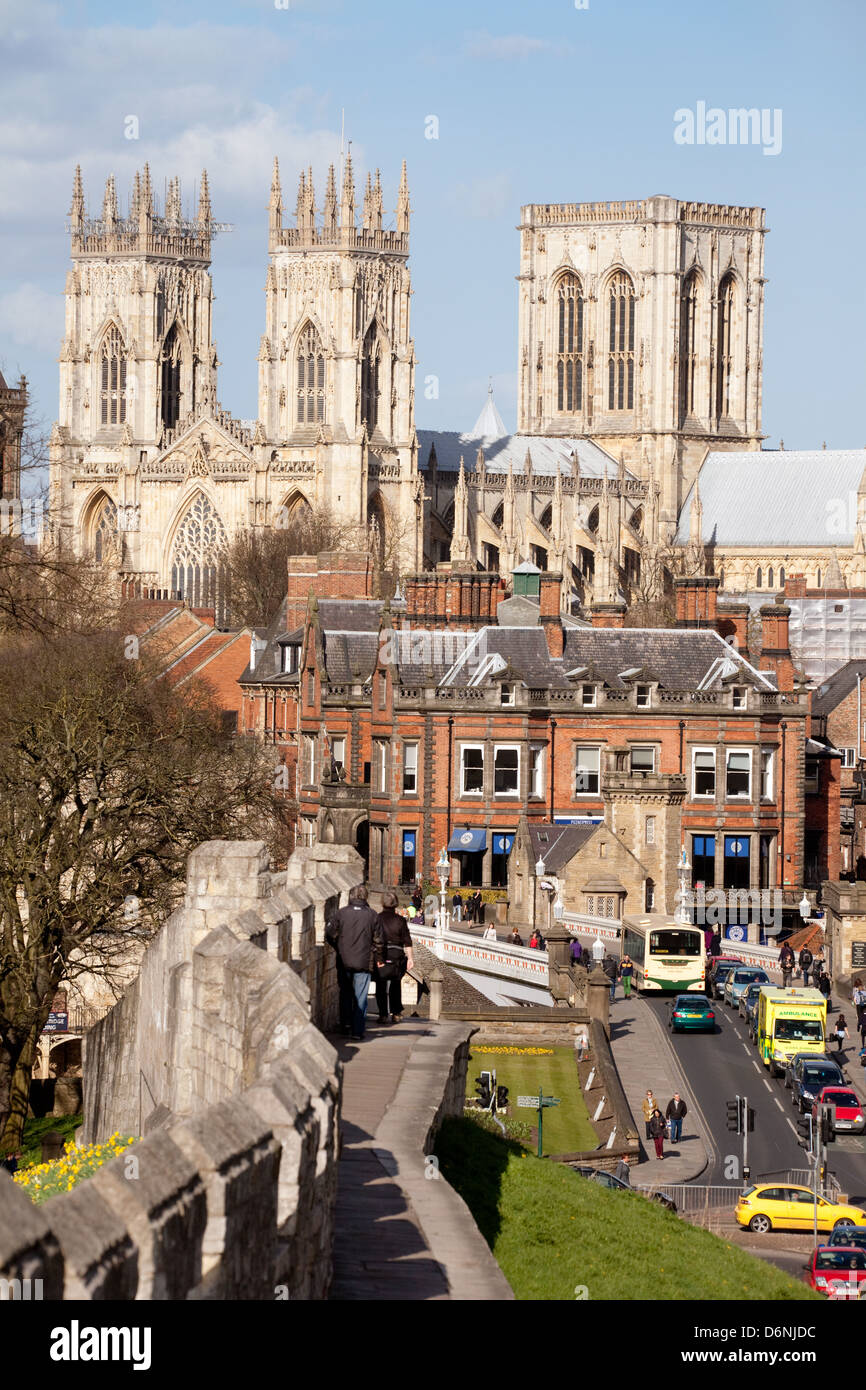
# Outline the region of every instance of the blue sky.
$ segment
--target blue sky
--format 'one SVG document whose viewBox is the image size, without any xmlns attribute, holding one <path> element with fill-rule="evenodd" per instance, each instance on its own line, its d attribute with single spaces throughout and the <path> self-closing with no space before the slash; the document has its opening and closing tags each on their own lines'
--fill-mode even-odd
<svg viewBox="0 0 866 1390">
<path fill-rule="evenodd" d="M 179 172 L 187 201 L 203 164 L 208 167 L 215 216 L 235 226 L 215 241 L 213 270 L 221 402 L 237 416 L 251 418 L 256 410 L 256 355 L 264 321 L 267 201 L 273 155 L 279 155 L 287 204 L 293 206 L 298 169 L 312 162 L 319 192 L 328 161 L 338 156 L 343 108 L 359 187 L 367 169 L 381 166 L 386 205 L 393 216 L 401 159 L 408 161 L 412 205 L 413 326 L 420 382 L 430 373 L 440 378 L 439 400 L 416 400 L 418 426 L 469 429 L 480 410 L 490 375 L 505 424 L 515 428 L 518 223 L 521 203 L 637 198 L 659 193 L 704 201 L 758 204 L 767 208 L 764 428 L 771 446 L 783 437 L 787 447 L 863 447 L 864 285 L 859 269 L 865 201 L 863 62 L 866 10 L 860 0 L 830 0 L 821 7 L 796 0 L 730 0 L 723 8 L 681 0 L 606 0 L 480 3 L 399 4 L 394 0 L 293 0 L 282 10 L 271 0 L 177 0 L 149 5 L 0 0 L 4 77 L 0 97 L 0 365 L 9 379 L 23 369 L 31 380 L 37 413 L 50 422 L 57 412 L 57 354 L 63 329 L 62 291 L 69 260 L 65 228 L 74 164 L 81 161 L 90 211 L 98 214 L 106 174 L 114 172 L 125 204 L 134 169 L 149 160 L 156 188 Z M 699 103 L 782 109 L 782 150 L 770 157 L 759 146 L 677 145 L 673 112 Z M 123 137 L 128 114 L 139 119 L 140 139 Z M 424 138 L 429 115 L 439 118 L 439 140 Z"/>
</svg>

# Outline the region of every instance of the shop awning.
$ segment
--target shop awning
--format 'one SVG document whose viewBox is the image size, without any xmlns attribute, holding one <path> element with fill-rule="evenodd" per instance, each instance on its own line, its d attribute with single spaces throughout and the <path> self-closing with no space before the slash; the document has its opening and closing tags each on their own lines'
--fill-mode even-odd
<svg viewBox="0 0 866 1390">
<path fill-rule="evenodd" d="M 465 852 L 474 853 L 481 852 L 486 849 L 487 833 L 486 829 L 465 827 L 454 829 L 448 847 L 448 852 Z"/>
</svg>

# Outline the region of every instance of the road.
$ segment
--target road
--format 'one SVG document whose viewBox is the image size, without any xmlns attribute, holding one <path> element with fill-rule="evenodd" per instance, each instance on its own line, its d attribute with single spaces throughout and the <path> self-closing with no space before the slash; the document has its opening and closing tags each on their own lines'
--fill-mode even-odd
<svg viewBox="0 0 866 1390">
<path fill-rule="evenodd" d="M 745 1094 L 755 1113 L 755 1131 L 748 1136 L 751 1181 L 789 1169 L 803 1169 L 809 1165 L 804 1151 L 799 1145 L 796 1124 L 799 1115 L 781 1078 L 772 1080 L 749 1039 L 744 1020 L 720 1000 L 716 1002 L 717 1034 L 667 1033 L 694 1097 L 706 1121 L 710 1165 L 699 1181 L 712 1184 L 730 1182 L 735 1173 L 725 1167 L 727 1157 L 741 1155 L 742 1138 L 727 1131 L 726 1101 Z M 866 1136 L 840 1136 L 828 1149 L 828 1167 L 852 1202 L 866 1206 Z M 668 999 L 644 996 L 648 1005 L 667 1029 Z M 856 1048 L 848 1047 L 852 1066 L 842 1068 L 849 1079 L 859 1067 Z"/>
</svg>

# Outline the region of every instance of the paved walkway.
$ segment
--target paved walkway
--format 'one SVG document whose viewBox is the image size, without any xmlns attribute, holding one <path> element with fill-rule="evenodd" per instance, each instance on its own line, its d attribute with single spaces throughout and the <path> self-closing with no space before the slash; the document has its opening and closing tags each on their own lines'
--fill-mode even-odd
<svg viewBox="0 0 866 1390">
<path fill-rule="evenodd" d="M 329 1037 L 344 1063 L 342 1118 L 342 1147 L 339 1165 L 334 1254 L 334 1275 L 330 1300 L 440 1300 L 449 1298 L 448 1284 L 441 1266 L 433 1258 L 413 1210 L 398 1184 L 390 1177 L 375 1153 L 376 1133 L 395 1093 L 415 1039 L 432 1031 L 424 1021 L 408 1019 L 394 1026 L 377 1026 L 375 1013 L 361 1044 L 342 1036 Z"/>
<path fill-rule="evenodd" d="M 635 994 L 625 1001 L 620 984 L 611 1012 L 611 1045 L 615 1062 L 647 1158 L 634 1172 L 635 1183 L 676 1183 L 692 1180 L 704 1171 L 708 1163 L 708 1148 L 705 1125 L 663 1027 L 645 1001 Z M 647 1089 L 652 1089 L 662 1113 L 676 1091 L 685 1101 L 689 1111 L 683 1125 L 683 1139 L 673 1146 L 666 1139 L 664 1159 L 656 1160 L 653 1141 L 646 1139 L 642 1105 Z"/>
</svg>

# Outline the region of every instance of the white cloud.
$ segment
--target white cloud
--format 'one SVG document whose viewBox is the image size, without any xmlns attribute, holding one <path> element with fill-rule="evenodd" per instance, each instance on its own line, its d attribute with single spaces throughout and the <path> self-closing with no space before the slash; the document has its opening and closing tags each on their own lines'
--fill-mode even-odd
<svg viewBox="0 0 866 1390">
<path fill-rule="evenodd" d="M 465 56 L 476 58 L 504 60 L 523 59 L 541 52 L 563 52 L 566 45 L 557 45 L 548 40 L 521 34 L 507 35 L 492 35 L 486 31 L 467 33 L 464 48 Z"/>
<path fill-rule="evenodd" d="M 49 293 L 29 281 L 0 296 L 0 341 L 4 346 L 8 343 L 56 354 L 63 336 L 64 326 L 64 303 L 62 293 Z"/>
</svg>

